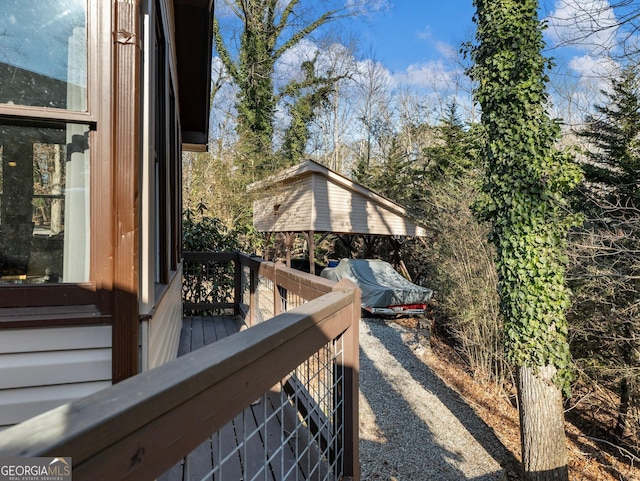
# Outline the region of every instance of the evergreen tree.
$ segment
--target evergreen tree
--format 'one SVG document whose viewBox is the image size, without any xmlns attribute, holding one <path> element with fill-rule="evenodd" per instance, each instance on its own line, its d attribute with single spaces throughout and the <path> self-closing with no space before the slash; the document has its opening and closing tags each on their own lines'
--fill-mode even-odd
<svg viewBox="0 0 640 481">
<path fill-rule="evenodd" d="M 589 213 L 590 218 L 584 229 L 575 233 L 576 241 L 574 247 L 576 253 L 572 275 L 574 279 L 572 288 L 576 293 L 576 302 L 572 312 L 576 322 L 574 333 L 575 350 L 585 373 L 598 383 L 619 393 L 618 414 L 614 431 L 619 440 L 637 432 L 640 415 L 640 377 L 637 373 L 640 363 L 640 307 L 637 302 L 640 291 L 640 270 L 637 256 L 640 240 L 638 185 L 640 178 L 640 154 L 638 150 L 640 129 L 640 95 L 637 71 L 632 67 L 625 67 L 619 77 L 611 80 L 611 89 L 603 91 L 604 103 L 594 106 L 595 114 L 586 117 L 586 128 L 579 134 L 591 142 L 593 147 L 584 166 L 587 181 L 581 190 L 580 207 Z"/>
<path fill-rule="evenodd" d="M 391 140 L 388 151 L 381 164 L 377 165 L 373 168 L 373 172 L 369 171 L 369 186 L 377 192 L 405 206 L 410 195 L 410 191 L 413 186 L 411 173 L 412 160 L 403 149 L 398 139 L 395 135 Z"/>
<path fill-rule="evenodd" d="M 617 197 L 625 204 L 629 201 L 638 201 L 638 183 L 640 175 L 640 86 L 635 67 L 625 67 L 620 77 L 611 80 L 611 90 L 603 90 L 604 102 L 593 107 L 597 114 L 587 116 L 585 122 L 588 127 L 579 134 L 591 142 L 595 148 L 587 153 L 591 162 L 584 164 L 585 179 L 606 188 L 610 199 Z"/>
<path fill-rule="evenodd" d="M 470 151 L 471 145 L 471 136 L 460 119 L 458 113 L 458 104 L 453 101 L 448 104 L 445 112 L 434 132 L 436 136 L 436 145 L 424 148 L 425 164 L 425 175 L 431 180 L 444 180 L 448 177 L 459 178 L 473 163 L 473 158 Z"/>
</svg>

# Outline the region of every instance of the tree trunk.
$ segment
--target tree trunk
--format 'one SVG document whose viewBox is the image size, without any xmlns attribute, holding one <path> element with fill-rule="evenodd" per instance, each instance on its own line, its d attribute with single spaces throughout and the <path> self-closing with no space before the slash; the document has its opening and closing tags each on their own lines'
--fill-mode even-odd
<svg viewBox="0 0 640 481">
<path fill-rule="evenodd" d="M 617 422 L 615 430 L 615 434 L 619 439 L 623 439 L 624 437 L 627 424 L 627 418 L 630 402 L 630 391 L 629 384 L 625 376 L 620 383 L 620 402 L 618 412 Z"/>
<path fill-rule="evenodd" d="M 564 416 L 561 390 L 552 380 L 556 370 L 553 366 L 539 367 L 537 374 L 529 367 L 519 366 L 518 371 L 518 390 L 522 455 L 522 462 L 526 481 L 568 481 L 567 456 L 564 426 Z"/>
</svg>

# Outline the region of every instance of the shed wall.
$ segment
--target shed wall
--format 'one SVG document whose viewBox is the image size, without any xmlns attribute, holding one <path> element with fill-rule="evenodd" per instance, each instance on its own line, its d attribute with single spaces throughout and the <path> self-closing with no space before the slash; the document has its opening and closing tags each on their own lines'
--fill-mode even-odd
<svg viewBox="0 0 640 481">
<path fill-rule="evenodd" d="M 277 185 L 261 193 L 254 203 L 254 223 L 259 232 L 281 232 L 313 230 L 312 222 L 313 210 L 313 200 L 312 177 L 311 175 L 299 178 L 293 182 L 289 182 Z"/>
<path fill-rule="evenodd" d="M 312 230 L 323 232 L 352 233 L 387 235 L 424 235 L 424 230 L 417 227 L 414 223 L 368 198 L 363 195 L 343 187 L 324 177 L 317 176 L 315 182 L 316 228 Z"/>
</svg>

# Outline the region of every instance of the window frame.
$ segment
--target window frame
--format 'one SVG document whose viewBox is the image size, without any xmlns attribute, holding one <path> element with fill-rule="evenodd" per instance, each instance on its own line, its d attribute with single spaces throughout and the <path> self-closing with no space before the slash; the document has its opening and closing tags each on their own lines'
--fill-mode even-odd
<svg viewBox="0 0 640 481">
<path fill-rule="evenodd" d="M 90 255 L 89 281 L 79 283 L 56 283 L 40 285 L 0 285 L 0 309 L 17 308 L 41 308 L 51 306 L 95 305 L 98 310 L 98 315 L 84 316 L 97 322 L 105 322 L 101 317 L 111 311 L 111 292 L 113 285 L 113 269 L 109 262 L 112 252 L 112 223 L 103 221 L 113 217 L 111 155 L 111 96 L 105 93 L 113 91 L 112 76 L 112 53 L 111 34 L 112 10 L 110 0 L 87 0 L 87 110 L 82 112 L 56 108 L 29 106 L 0 103 L 0 121 L 12 124 L 40 127 L 64 124 L 83 124 L 89 126 L 90 162 Z"/>
<path fill-rule="evenodd" d="M 162 291 L 173 281 L 181 263 L 182 237 L 181 134 L 180 122 L 176 92 L 176 73 L 173 69 L 175 52 L 171 49 L 171 44 L 166 32 L 167 13 L 161 0 L 149 0 L 155 7 L 155 73 L 156 77 L 153 81 L 156 90 L 153 94 L 155 118 L 153 151 L 156 168 L 150 170 L 154 176 L 154 186 L 156 190 L 153 208 L 155 219 L 155 226 L 153 230 L 154 268 L 154 278 L 156 301 L 161 297 Z"/>
</svg>

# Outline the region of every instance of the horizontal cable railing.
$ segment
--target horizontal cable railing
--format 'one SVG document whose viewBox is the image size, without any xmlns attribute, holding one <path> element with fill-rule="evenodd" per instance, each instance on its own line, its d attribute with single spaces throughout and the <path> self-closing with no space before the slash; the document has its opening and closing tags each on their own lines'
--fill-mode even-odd
<svg viewBox="0 0 640 481">
<path fill-rule="evenodd" d="M 219 254 L 185 254 L 184 268 L 186 289 L 184 310 L 237 313 L 251 327 L 93 395 L 58 408 L 6 430 L 0 437 L 0 456 L 72 456 L 74 480 L 152 480 L 179 464 L 184 465 L 183 479 L 303 480 L 359 479 L 357 401 L 359 291 L 349 282 L 337 284 L 239 253 Z M 196 465 L 188 461 L 204 446 L 211 452 L 212 468 L 196 474 Z M 225 436 L 234 438 L 234 444 L 224 441 Z"/>
</svg>

